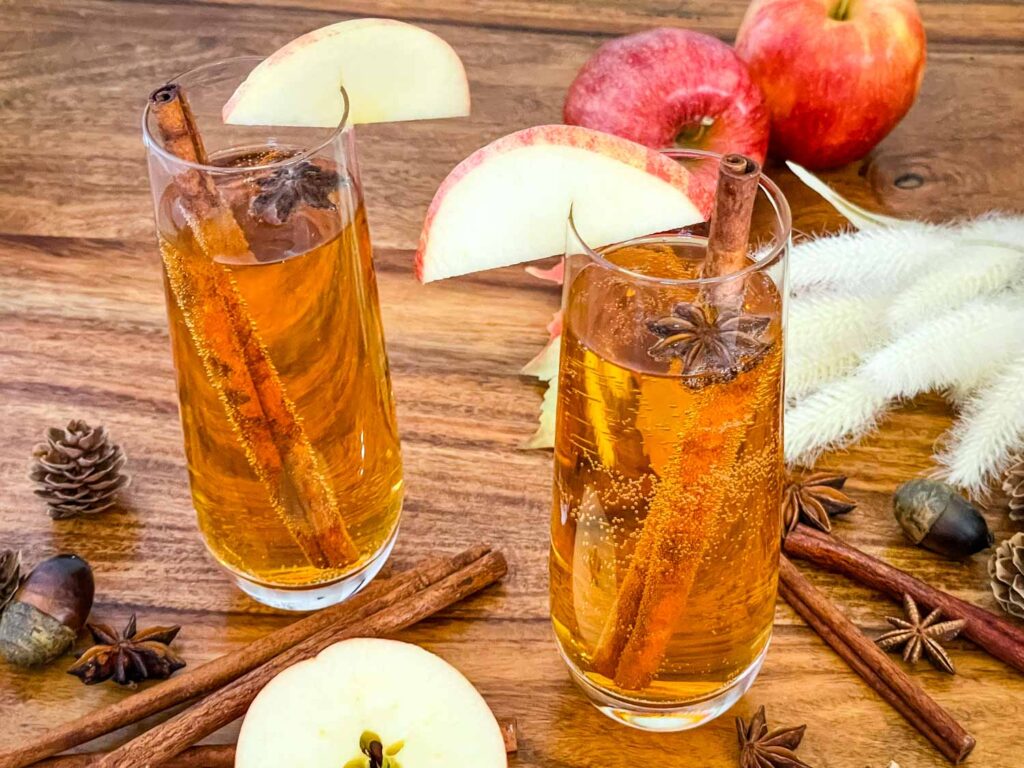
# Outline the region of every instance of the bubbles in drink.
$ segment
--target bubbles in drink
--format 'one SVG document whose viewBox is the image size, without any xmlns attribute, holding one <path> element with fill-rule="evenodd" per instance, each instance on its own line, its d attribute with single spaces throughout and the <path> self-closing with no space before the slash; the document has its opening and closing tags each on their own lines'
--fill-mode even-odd
<svg viewBox="0 0 1024 768">
<path fill-rule="evenodd" d="M 556 443 L 551 582 L 552 612 L 559 644 L 577 669 L 604 688 L 629 698 L 677 703 L 696 699 L 722 688 L 748 668 L 766 647 L 773 619 L 781 480 L 781 409 L 782 387 L 781 299 L 772 281 L 755 273 L 747 279 L 742 310 L 771 318 L 764 331 L 768 351 L 750 368 L 731 378 L 696 388 L 684 384 L 681 359 L 649 354 L 660 337 L 650 332 L 649 319 L 667 316 L 679 303 L 706 303 L 698 285 L 639 280 L 593 263 L 577 274 L 569 289 L 563 341 Z M 704 242 L 697 238 L 646 240 L 602 255 L 609 261 L 635 274 L 687 280 L 697 277 Z"/>
</svg>

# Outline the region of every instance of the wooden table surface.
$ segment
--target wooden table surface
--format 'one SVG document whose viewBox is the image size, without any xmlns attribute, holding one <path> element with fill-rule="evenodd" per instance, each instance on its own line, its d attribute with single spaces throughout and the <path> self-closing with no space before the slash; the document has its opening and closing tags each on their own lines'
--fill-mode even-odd
<svg viewBox="0 0 1024 768">
<path fill-rule="evenodd" d="M 0 546 L 22 549 L 29 564 L 59 551 L 75 551 L 93 563 L 98 586 L 94 617 L 120 624 L 135 610 L 142 622 L 183 624 L 178 647 L 193 666 L 231 650 L 291 620 L 244 598 L 207 556 L 195 529 L 189 502 L 139 126 L 140 109 L 150 88 L 184 68 L 238 54 L 266 54 L 301 32 L 356 14 L 387 15 L 423 24 L 449 40 L 465 61 L 472 85 L 473 115 L 468 119 L 359 128 L 359 140 L 407 468 L 408 500 L 395 563 L 485 540 L 501 545 L 512 566 L 506 583 L 402 635 L 450 659 L 475 682 L 499 716 L 517 717 L 522 731 L 516 767 L 735 766 L 736 748 L 731 714 L 694 733 L 652 736 L 614 725 L 587 705 L 571 684 L 554 646 L 546 608 L 551 454 L 516 449 L 533 428 L 541 393 L 516 373 L 541 345 L 558 293 L 512 268 L 423 287 L 412 279 L 412 252 L 431 193 L 455 162 L 496 136 L 533 124 L 558 121 L 565 88 L 588 55 L 607 37 L 660 24 L 687 26 L 732 39 L 745 0 L 474 0 L 218 0 L 3 0 L 0 11 Z M 929 37 L 929 65 L 920 99 L 908 117 L 867 160 L 825 175 L 841 192 L 870 207 L 901 215 L 940 219 L 1021 206 L 1024 172 L 1019 146 L 1024 115 L 1024 12 L 1018 0 L 927 0 L 921 6 Z M 800 754 L 813 767 L 884 768 L 893 759 L 906 768 L 944 765 L 938 755 L 855 675 L 781 602 L 773 645 L 760 678 L 732 713 L 747 715 L 763 703 L 776 723 L 809 725 Z M 983 554 L 964 564 L 951 564 L 904 543 L 888 507 L 897 483 L 929 469 L 932 444 L 949 424 L 949 411 L 935 398 L 923 398 L 896 411 L 876 437 L 823 463 L 844 469 L 861 508 L 836 526 L 838 535 L 960 596 L 992 609 Z M 127 450 L 135 478 L 125 512 L 84 520 L 52 523 L 26 481 L 27 457 L 45 428 L 73 417 L 105 424 Z M 964 641 L 953 642 L 956 678 L 920 665 L 916 678 L 979 739 L 970 765 L 1003 768 L 1020 765 L 1024 679 Z M 0 748 L 128 694 L 111 686 L 85 688 L 58 663 L 39 673 L 0 668 Z M 869 632 L 879 631 L 895 604 L 843 580 L 806 569 Z M 798 232 L 820 232 L 843 225 L 831 209 L 777 166 L 769 168 L 792 202 Z M 988 519 L 1000 540 L 1012 532 L 1003 510 L 992 509 Z M 922 176 L 923 186 L 902 190 L 893 182 L 907 172 Z"/>
</svg>

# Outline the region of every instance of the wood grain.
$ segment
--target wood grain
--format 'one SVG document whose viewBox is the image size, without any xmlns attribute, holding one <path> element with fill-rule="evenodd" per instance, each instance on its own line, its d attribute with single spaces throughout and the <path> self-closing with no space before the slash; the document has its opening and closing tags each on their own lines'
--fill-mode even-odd
<svg viewBox="0 0 1024 768">
<path fill-rule="evenodd" d="M 187 491 L 148 190 L 138 127 L 144 97 L 154 85 L 189 66 L 240 53 L 265 54 L 299 33 L 359 12 L 418 19 L 450 41 L 467 63 L 474 105 L 471 119 L 360 127 L 359 138 L 408 478 L 408 503 L 395 561 L 405 565 L 485 539 L 507 552 L 511 573 L 503 584 L 401 635 L 448 658 L 474 680 L 498 715 L 519 718 L 521 750 L 512 765 L 551 768 L 624 768 L 647 763 L 722 768 L 735 766 L 735 737 L 730 716 L 690 734 L 652 736 L 613 726 L 575 692 L 555 649 L 546 613 L 551 454 L 516 450 L 534 426 L 540 393 L 517 370 L 540 347 L 558 292 L 511 268 L 423 287 L 411 277 L 411 251 L 434 188 L 459 159 L 498 135 L 531 124 L 558 121 L 565 88 L 582 62 L 608 36 L 668 22 L 730 37 L 745 3 L 688 0 L 494 1 L 244 0 L 221 2 L 114 2 L 110 0 L 6 0 L 0 20 L 0 350 L 0 546 L 20 547 L 29 563 L 59 551 L 76 551 L 94 563 L 97 583 L 96 618 L 119 624 L 134 610 L 144 623 L 181 623 L 180 649 L 192 665 L 207 661 L 292 620 L 244 598 L 208 558 L 196 532 Z M 842 193 L 871 208 L 934 220 L 1021 206 L 1024 172 L 1018 146 L 1024 113 L 1024 20 L 1017 3 L 926 1 L 921 5 L 932 41 L 921 99 L 904 122 L 867 159 L 825 175 Z M 883 768 L 893 758 L 906 768 L 942 767 L 943 759 L 866 687 L 784 604 L 779 605 L 773 647 L 757 684 L 733 711 L 748 717 L 763 703 L 773 723 L 809 725 L 800 754 L 816 768 Z M 822 463 L 846 471 L 860 507 L 836 528 L 854 544 L 974 603 L 997 609 L 986 587 L 985 555 L 952 564 L 905 543 L 888 507 L 896 484 L 929 469 L 932 446 L 948 426 L 950 413 L 938 399 L 927 396 L 896 410 L 876 436 Z M 28 456 L 45 428 L 74 416 L 104 423 L 126 448 L 135 477 L 124 512 L 88 521 L 51 522 L 25 480 Z M 1024 706 L 1024 680 L 965 641 L 953 641 L 956 678 L 920 666 L 914 674 L 926 689 L 969 727 L 979 743 L 967 765 L 1006 768 L 1019 764 L 1019 712 Z M 0 668 L 0 747 L 130 694 L 110 686 L 85 688 L 58 664 L 38 672 Z M 880 631 L 893 603 L 840 578 L 803 569 L 867 631 Z M 799 232 L 831 231 L 844 224 L 829 207 L 776 166 L 768 169 L 791 199 Z M 1002 508 L 986 515 L 1000 540 L 1013 531 Z M 915 190 L 898 188 L 895 179 L 913 171 L 924 180 Z M 143 723 L 91 747 L 108 747 L 152 723 Z M 92 94 L 100 108 L 83 110 L 83 93 Z M 233 725 L 212 740 L 231 740 Z"/>
<path fill-rule="evenodd" d="M 262 689 L 277 676 L 298 662 L 310 659 L 339 641 L 359 637 L 382 637 L 395 634 L 484 589 L 504 577 L 507 572 L 507 562 L 499 551 L 492 551 L 436 582 L 427 585 L 420 591 L 384 605 L 377 611 L 348 626 L 341 624 L 329 625 L 199 701 L 181 715 L 165 722 L 114 750 L 99 760 L 97 768 L 147 768 L 172 758 L 242 716 Z"/>
<path fill-rule="evenodd" d="M 324 10 L 334 13 L 393 17 L 415 22 L 437 22 L 520 31 L 542 31 L 591 35 L 620 35 L 659 26 L 683 27 L 730 39 L 734 36 L 748 3 L 744 0 L 725 0 L 711 4 L 700 0 L 640 0 L 636 2 L 617 0 L 515 0 L 506 3 L 489 0 L 436 0 L 426 3 L 415 0 L 243 0 L 226 0 L 231 4 L 248 7 L 253 5 Z M 1024 34 L 1024 19 L 1013 2 L 959 3 L 936 0 L 920 0 L 919 4 L 931 40 L 945 42 L 1018 42 Z M 197 0 L 213 4 L 211 0 Z"/>
</svg>

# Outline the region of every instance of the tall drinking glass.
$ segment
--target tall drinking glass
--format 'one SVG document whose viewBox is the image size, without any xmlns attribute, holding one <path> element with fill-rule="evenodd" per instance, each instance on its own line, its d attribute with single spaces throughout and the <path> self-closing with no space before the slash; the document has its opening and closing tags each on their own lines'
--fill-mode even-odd
<svg viewBox="0 0 1024 768">
<path fill-rule="evenodd" d="M 757 194 L 746 265 L 730 275 L 700 279 L 707 246 L 707 223 L 598 249 L 590 248 L 569 219 L 563 304 L 564 324 L 559 373 L 550 571 L 551 611 L 558 644 L 576 682 L 599 709 L 618 720 L 643 729 L 669 731 L 695 727 L 727 710 L 753 682 L 766 654 L 773 623 L 781 529 L 783 366 L 787 255 L 791 214 L 777 186 L 762 177 Z M 698 176 L 714 176 L 720 157 L 676 150 L 668 154 Z"/>
<path fill-rule="evenodd" d="M 205 543 L 218 562 L 234 575 L 240 588 L 264 604 L 303 611 L 344 600 L 380 570 L 395 540 L 404 495 L 400 449 L 353 131 L 344 121 L 333 130 L 231 126 L 221 121 L 222 106 L 261 59 L 239 58 L 204 66 L 175 78 L 176 88 L 160 88 L 151 98 L 143 122 L 192 499 Z"/>
</svg>

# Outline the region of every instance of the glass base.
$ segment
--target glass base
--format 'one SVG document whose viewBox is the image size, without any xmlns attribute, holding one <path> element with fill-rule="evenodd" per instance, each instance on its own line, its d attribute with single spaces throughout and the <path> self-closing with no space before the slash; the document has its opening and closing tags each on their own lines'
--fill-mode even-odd
<svg viewBox="0 0 1024 768">
<path fill-rule="evenodd" d="M 611 719 L 637 729 L 650 732 L 673 732 L 693 729 L 705 724 L 725 713 L 735 704 L 750 687 L 758 675 L 767 653 L 769 643 L 759 655 L 731 684 L 707 698 L 678 705 L 666 704 L 646 704 L 612 694 L 596 686 L 582 674 L 568 658 L 563 655 L 574 681 L 596 708 Z"/>
<path fill-rule="evenodd" d="M 397 539 L 398 527 L 378 553 L 357 571 L 336 581 L 305 588 L 277 588 L 251 581 L 233 572 L 236 583 L 242 591 L 258 602 L 271 607 L 288 611 L 306 612 L 315 611 L 345 601 L 361 590 L 377 576 L 388 559 Z"/>
</svg>

